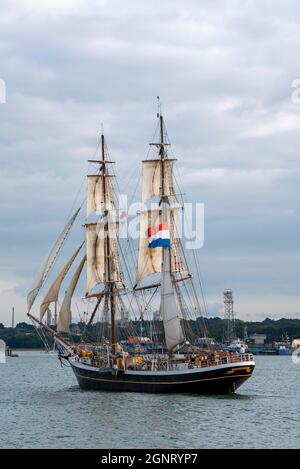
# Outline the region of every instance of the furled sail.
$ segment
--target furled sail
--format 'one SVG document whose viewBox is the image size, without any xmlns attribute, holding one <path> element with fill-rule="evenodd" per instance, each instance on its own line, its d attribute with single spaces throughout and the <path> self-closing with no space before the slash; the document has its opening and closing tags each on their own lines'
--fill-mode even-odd
<svg viewBox="0 0 300 469">
<path fill-rule="evenodd" d="M 86 224 L 87 254 L 87 284 L 86 286 L 87 294 L 98 284 L 108 282 L 108 275 L 106 263 L 106 258 L 110 258 L 110 281 L 123 283 L 118 253 L 118 222 L 103 220 L 104 221 L 92 224 Z M 110 252 L 106 254 L 107 242 L 107 235 L 109 239 Z M 107 223 L 108 231 L 105 227 Z"/>
<path fill-rule="evenodd" d="M 161 283 L 161 310 L 160 308 L 164 326 L 166 345 L 169 351 L 184 340 L 183 332 L 181 327 L 179 311 L 176 301 L 174 286 L 172 282 L 170 256 L 170 249 L 163 249 L 163 269 Z"/>
<path fill-rule="evenodd" d="M 161 272 L 163 249 L 162 247 L 157 247 L 153 249 L 149 246 L 149 230 L 158 227 L 162 224 L 162 209 L 157 209 L 155 210 L 142 211 L 140 219 L 140 231 L 139 250 L 137 270 L 136 285 L 137 285 L 146 277 L 152 274 Z M 172 208 L 166 208 L 170 213 L 169 220 L 171 241 L 172 245 L 171 254 L 171 269 L 172 273 L 177 273 L 184 277 L 189 275 L 187 268 L 182 258 L 177 237 L 177 232 L 179 209 L 177 206 Z"/>
<path fill-rule="evenodd" d="M 32 306 L 39 292 L 47 277 L 47 276 L 55 262 L 60 251 L 79 212 L 80 207 L 70 219 L 57 239 L 52 247 L 42 268 L 39 273 L 32 289 L 27 296 L 28 313 L 30 311 Z"/>
<path fill-rule="evenodd" d="M 162 195 L 162 167 L 161 160 L 156 159 L 154 160 L 147 160 L 142 162 L 143 165 L 142 170 L 142 202 L 144 203 L 152 197 Z M 175 194 L 173 180 L 173 167 L 174 159 L 168 159 L 164 161 L 164 185 L 165 189 L 163 194 L 171 199 L 176 199 Z"/>
<path fill-rule="evenodd" d="M 86 260 L 86 256 L 84 256 L 76 270 L 70 284 L 66 293 L 59 313 L 58 324 L 58 332 L 69 332 L 71 321 L 71 303 L 73 294 L 78 282 L 83 268 Z"/>
<path fill-rule="evenodd" d="M 87 207 L 86 211 L 87 217 L 92 213 L 98 211 L 102 212 L 105 210 L 113 210 L 115 207 L 115 202 L 112 185 L 112 175 L 89 175 L 87 181 Z M 105 185 L 104 183 L 103 178 L 105 178 Z"/>
<path fill-rule="evenodd" d="M 79 247 L 60 272 L 55 280 L 49 289 L 40 307 L 40 318 L 41 322 L 47 309 L 50 303 L 54 302 L 58 300 L 59 291 L 62 283 L 69 270 L 73 263 L 81 248 L 84 243 L 82 243 L 80 247 Z"/>
<path fill-rule="evenodd" d="M 172 263 L 171 259 L 172 251 L 170 247 L 166 246 L 162 248 L 162 264 L 161 287 L 161 302 L 160 309 L 164 326 L 166 346 L 170 352 L 178 343 L 179 345 L 184 339 L 183 332 L 181 327 L 179 311 L 175 297 L 174 278 L 172 274 Z M 161 206 L 161 214 L 162 224 L 167 227 L 170 223 L 172 214 L 167 203 L 163 202 Z"/>
</svg>

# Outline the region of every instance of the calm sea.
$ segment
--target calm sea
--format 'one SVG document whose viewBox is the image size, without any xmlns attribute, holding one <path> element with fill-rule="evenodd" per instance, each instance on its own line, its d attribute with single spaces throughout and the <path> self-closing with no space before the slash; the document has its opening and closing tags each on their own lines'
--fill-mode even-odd
<svg viewBox="0 0 300 469">
<path fill-rule="evenodd" d="M 294 365 L 290 357 L 256 357 L 257 364 L 253 377 L 241 387 L 238 394 L 233 396 L 161 395 L 81 391 L 70 368 L 61 369 L 56 355 L 42 352 L 19 352 L 19 358 L 8 358 L 6 364 L 0 364 L 0 448 L 9 448 L 188 448 L 300 448 L 300 364 Z"/>
</svg>

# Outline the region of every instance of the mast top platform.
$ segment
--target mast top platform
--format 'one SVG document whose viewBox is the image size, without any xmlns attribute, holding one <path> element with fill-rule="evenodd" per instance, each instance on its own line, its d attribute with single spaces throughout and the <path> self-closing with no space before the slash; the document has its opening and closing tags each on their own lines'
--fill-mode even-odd
<svg viewBox="0 0 300 469">
<path fill-rule="evenodd" d="M 107 164 L 114 164 L 115 162 L 116 161 L 104 160 L 88 160 L 89 163 Z"/>
</svg>

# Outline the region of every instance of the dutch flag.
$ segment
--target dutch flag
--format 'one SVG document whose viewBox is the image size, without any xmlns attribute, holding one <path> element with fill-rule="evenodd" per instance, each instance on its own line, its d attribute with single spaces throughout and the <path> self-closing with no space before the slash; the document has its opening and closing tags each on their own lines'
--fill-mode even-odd
<svg viewBox="0 0 300 469">
<path fill-rule="evenodd" d="M 153 248 L 160 247 L 167 248 L 171 246 L 170 237 L 170 229 L 169 224 L 160 224 L 155 227 L 150 227 L 147 231 L 148 238 L 149 242 L 148 246 L 149 248 Z"/>
</svg>

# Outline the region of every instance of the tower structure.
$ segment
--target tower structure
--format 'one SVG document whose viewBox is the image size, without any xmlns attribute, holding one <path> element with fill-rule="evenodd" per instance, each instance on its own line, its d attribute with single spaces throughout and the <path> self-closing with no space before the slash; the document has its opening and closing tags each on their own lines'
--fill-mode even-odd
<svg viewBox="0 0 300 469">
<path fill-rule="evenodd" d="M 226 324 L 225 336 L 225 340 L 228 342 L 232 341 L 235 337 L 235 323 L 234 312 L 233 305 L 234 307 L 233 293 L 231 289 L 228 289 L 223 292 L 224 300 L 224 309 Z"/>
</svg>

